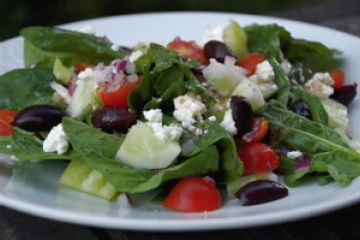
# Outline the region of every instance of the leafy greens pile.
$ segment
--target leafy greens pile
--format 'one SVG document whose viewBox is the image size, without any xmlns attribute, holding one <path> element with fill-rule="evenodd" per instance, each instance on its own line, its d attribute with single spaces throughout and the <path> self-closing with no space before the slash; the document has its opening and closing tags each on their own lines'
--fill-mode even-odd
<svg viewBox="0 0 360 240">
<path fill-rule="evenodd" d="M 293 87 L 291 81 L 279 64 L 287 59 L 295 66 L 293 71 L 298 70 L 305 72 L 326 70 L 339 63 L 336 58 L 337 51 L 328 48 L 322 44 L 293 38 L 284 28 L 275 24 L 265 25 L 254 24 L 244 28 L 248 38 L 248 50 L 265 54 L 274 69 L 279 90 L 276 95 L 254 114 L 268 118 L 273 141 L 280 147 L 286 146 L 290 149 L 308 153 L 312 163 L 308 171 L 294 172 L 296 160 L 281 156 L 281 165 L 279 169 L 285 174 L 287 184 L 292 187 L 305 176 L 315 173 L 321 175 L 321 183 L 331 178 L 343 185 L 349 184 L 351 180 L 360 174 L 360 155 L 349 147 L 334 130 L 328 127 L 327 115 L 319 99 Z M 0 137 L 0 152 L 14 156 L 22 161 L 39 160 L 67 160 L 81 159 L 92 168 L 102 173 L 105 179 L 120 192 L 137 193 L 156 189 L 169 180 L 178 179 L 194 175 L 212 175 L 223 184 L 233 181 L 242 175 L 243 169 L 232 137 L 216 123 L 205 121 L 201 124 L 208 129 L 208 134 L 196 136 L 188 132 L 181 137 L 180 144 L 188 147 L 182 151 L 175 164 L 161 171 L 155 170 L 133 169 L 114 160 L 115 154 L 124 140 L 124 136 L 115 136 L 93 128 L 90 123 L 64 117 L 63 126 L 71 146 L 70 151 L 62 155 L 43 152 L 41 140 L 33 134 L 17 128 L 14 136 Z M 18 111 L 28 106 L 38 104 L 51 104 L 66 108 L 52 100 L 54 90 L 48 85 L 52 81 L 57 81 L 52 69 L 57 58 L 68 67 L 79 61 L 93 63 L 108 63 L 116 58 L 123 58 L 127 52 L 111 50 L 109 41 L 103 38 L 57 28 L 37 27 L 28 27 L 20 31 L 25 40 L 25 69 L 16 69 L 0 76 L 0 109 L 10 109 Z M 147 109 L 161 108 L 165 117 L 171 122 L 173 107 L 173 99 L 190 91 L 200 95 L 207 107 L 218 101 L 206 90 L 199 83 L 193 71 L 199 64 L 195 61 L 181 61 L 177 53 L 156 44 L 151 44 L 147 52 L 135 62 L 138 74 L 143 75 L 141 83 L 129 96 L 130 109 L 139 113 Z M 313 122 L 291 111 L 287 108 L 294 100 L 302 98 L 309 104 Z M 161 102 L 155 101 L 161 97 Z"/>
</svg>

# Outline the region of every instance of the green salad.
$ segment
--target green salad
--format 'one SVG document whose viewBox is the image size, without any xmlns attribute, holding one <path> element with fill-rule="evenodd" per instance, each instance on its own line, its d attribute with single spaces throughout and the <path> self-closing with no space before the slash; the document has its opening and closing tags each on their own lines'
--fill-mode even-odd
<svg viewBox="0 0 360 240">
<path fill-rule="evenodd" d="M 347 107 L 356 96 L 356 83 L 348 84 L 341 67 L 340 49 L 330 49 L 322 43 L 295 38 L 283 27 L 276 24 L 240 26 L 238 22 L 230 20 L 228 25 L 216 30 L 208 29 L 202 42 L 175 36 L 173 40 L 165 44 L 140 42 L 132 46 L 117 45 L 105 36 L 98 36 L 87 28 L 72 30 L 55 27 L 32 26 L 21 29 L 20 34 L 24 40 L 24 68 L 12 70 L 0 76 L 0 152 L 13 157 L 8 165 L 42 161 L 66 161 L 67 167 L 58 182 L 62 186 L 110 200 L 125 196 L 131 204 L 131 195 L 151 191 L 156 193 L 156 200 L 166 208 L 186 212 L 212 211 L 220 208 L 227 199 L 238 197 L 243 205 L 260 204 L 286 197 L 289 189 L 315 178 L 322 184 L 334 181 L 345 187 L 360 174 L 359 142 L 347 134 L 348 122 Z M 280 182 L 278 176 L 284 176 L 285 182 Z"/>
</svg>

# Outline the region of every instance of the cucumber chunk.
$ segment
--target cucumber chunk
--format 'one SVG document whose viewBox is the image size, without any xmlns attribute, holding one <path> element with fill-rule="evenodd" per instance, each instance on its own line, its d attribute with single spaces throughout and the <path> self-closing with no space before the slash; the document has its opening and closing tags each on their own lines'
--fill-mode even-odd
<svg viewBox="0 0 360 240">
<path fill-rule="evenodd" d="M 98 96 L 96 90 L 96 84 L 90 79 L 85 79 L 83 80 L 79 80 L 69 105 L 68 106 L 67 110 L 66 110 L 70 117 L 75 118 L 83 118 L 85 114 L 91 111 L 93 107 L 97 106 L 99 103 Z"/>
<path fill-rule="evenodd" d="M 203 71 L 204 78 L 215 88 L 222 97 L 229 97 L 231 93 L 245 76 L 241 72 L 241 70 L 235 67 L 226 65 L 218 62 L 214 60 L 210 60 L 210 63 Z"/>
<path fill-rule="evenodd" d="M 115 157 L 117 159 L 121 162 L 134 168 L 141 169 L 160 169 L 168 167 L 175 159 L 180 153 L 181 149 L 179 142 L 174 140 L 163 141 L 157 138 L 154 130 L 149 122 L 140 122 L 135 125 L 133 125 L 127 134 L 125 139 L 118 151 Z"/>
<path fill-rule="evenodd" d="M 339 102 L 333 99 L 329 98 L 322 100 L 322 103 L 324 108 L 328 115 L 329 119 L 329 127 L 334 128 L 332 129 L 339 128 L 345 130 L 348 128 L 348 124 L 349 122 L 347 114 L 347 107 Z"/>
<path fill-rule="evenodd" d="M 248 79 L 243 79 L 238 85 L 232 93 L 231 95 L 234 96 L 241 96 L 246 98 L 250 103 L 253 110 L 254 111 L 258 109 L 264 105 L 265 101 L 261 91 L 257 85 L 257 84 Z"/>
<path fill-rule="evenodd" d="M 223 38 L 224 42 L 227 46 L 235 55 L 238 59 L 242 59 L 248 52 L 247 45 L 247 38 L 246 34 L 244 30 L 236 21 L 232 20 L 231 19 L 229 25 L 225 28 L 223 34 Z"/>
<path fill-rule="evenodd" d="M 76 77 L 75 73 L 69 68 L 63 65 L 60 59 L 56 58 L 54 64 L 53 72 L 55 76 L 60 82 L 60 83 L 64 85 L 68 85 L 69 81 L 70 81 L 71 77 Z"/>
<path fill-rule="evenodd" d="M 59 181 L 60 185 L 66 187 L 70 188 L 86 193 L 90 194 L 109 200 L 113 198 L 117 192 L 117 191 L 103 176 L 99 171 L 92 169 L 88 163 L 83 160 L 77 159 L 73 159 L 68 165 L 66 169 L 61 176 Z"/>
</svg>

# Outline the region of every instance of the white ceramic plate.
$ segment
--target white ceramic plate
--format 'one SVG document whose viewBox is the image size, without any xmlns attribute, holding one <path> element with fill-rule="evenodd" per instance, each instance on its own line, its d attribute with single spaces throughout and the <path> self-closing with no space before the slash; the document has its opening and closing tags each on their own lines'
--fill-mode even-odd
<svg viewBox="0 0 360 240">
<path fill-rule="evenodd" d="M 302 219 L 338 209 L 355 203 L 360 200 L 360 179 L 356 179 L 350 186 L 343 188 L 335 183 L 320 187 L 316 182 L 294 188 L 289 190 L 289 197 L 262 205 L 242 207 L 237 200 L 229 201 L 218 211 L 195 214 L 178 213 L 165 210 L 158 205 L 152 204 L 146 196 L 138 199 L 138 205 L 132 208 L 121 207 L 119 203 L 107 201 L 59 187 L 57 181 L 65 165 L 60 162 L 51 162 L 25 165 L 12 173 L 0 162 L 0 203 L 4 206 L 34 215 L 65 222 L 106 228 L 167 231 L 206 230 L 252 227 L 285 222 Z M 132 46 L 141 40 L 147 41 L 169 41 L 178 36 L 185 40 L 200 40 L 207 24 L 213 27 L 220 25 L 227 25 L 230 19 L 234 19 L 243 26 L 254 23 L 264 24 L 269 23 L 276 23 L 283 26 L 291 32 L 294 37 L 320 41 L 332 48 L 337 48 L 343 51 L 345 62 L 344 68 L 349 82 L 355 81 L 360 78 L 357 66 L 360 54 L 360 39 L 354 36 L 318 26 L 276 18 L 247 15 L 212 13 L 185 12 L 181 13 L 165 13 L 132 15 L 97 19 L 69 24 L 62 26 L 72 29 L 85 26 L 94 26 L 98 35 L 106 35 L 116 44 Z M 1 43 L 0 55 L 3 60 L 0 64 L 0 74 L 12 69 L 22 67 L 22 39 L 18 37 Z M 358 97 L 350 107 L 350 129 L 355 137 L 360 137 L 360 125 L 353 122 L 360 117 L 359 101 Z"/>
</svg>

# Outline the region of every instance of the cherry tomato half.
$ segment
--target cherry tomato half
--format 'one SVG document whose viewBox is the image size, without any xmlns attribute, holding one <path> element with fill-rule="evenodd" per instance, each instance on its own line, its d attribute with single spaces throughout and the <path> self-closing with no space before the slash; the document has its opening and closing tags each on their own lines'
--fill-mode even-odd
<svg viewBox="0 0 360 240">
<path fill-rule="evenodd" d="M 170 192 L 164 201 L 163 206 L 172 210 L 183 212 L 195 212 L 212 211 L 220 208 L 222 203 L 221 195 L 214 182 L 210 179 L 206 177 L 195 176 L 183 179 L 178 182 Z"/>
<path fill-rule="evenodd" d="M 12 123 L 15 116 L 16 116 L 17 112 L 12 110 L 3 109 L 1 110 L 0 111 L 0 120 L 2 120 L 7 123 L 10 124 Z"/>
<path fill-rule="evenodd" d="M 105 106 L 112 106 L 120 108 L 128 108 L 128 102 L 127 98 L 128 98 L 130 92 L 139 84 L 140 80 L 140 77 L 137 81 L 131 82 L 128 81 L 126 82 L 116 90 L 113 91 L 104 89 L 99 91 L 100 98 L 102 102 Z"/>
<path fill-rule="evenodd" d="M 205 56 L 203 52 L 203 49 L 194 41 L 186 41 L 182 40 L 179 38 L 175 38 L 174 40 L 169 43 L 168 42 L 167 48 L 180 53 L 183 57 L 190 59 L 199 61 L 202 64 L 208 64 L 208 61 Z"/>
<path fill-rule="evenodd" d="M 260 141 L 264 138 L 267 133 L 269 126 L 269 124 L 266 118 L 264 117 L 254 117 L 252 121 L 252 128 L 250 132 L 245 134 L 241 139 L 237 141 L 240 144 L 246 144 Z"/>
<path fill-rule="evenodd" d="M 248 72 L 245 76 L 249 76 L 253 75 L 256 69 L 257 64 L 258 64 L 264 61 L 266 56 L 260 53 L 251 53 L 239 61 L 238 62 L 238 66 L 239 66 L 249 71 Z"/>
<path fill-rule="evenodd" d="M 244 174 L 263 173 L 270 172 L 279 166 L 280 162 L 273 148 L 266 144 L 259 142 L 249 144 L 245 145 L 238 149 L 238 153 L 240 158 L 243 163 L 244 167 Z"/>
<path fill-rule="evenodd" d="M 333 89 L 334 88 L 339 88 L 343 86 L 344 86 L 345 80 L 345 73 L 342 71 L 338 69 L 336 69 L 328 71 L 329 75 L 331 76 L 334 81 Z"/>
</svg>

